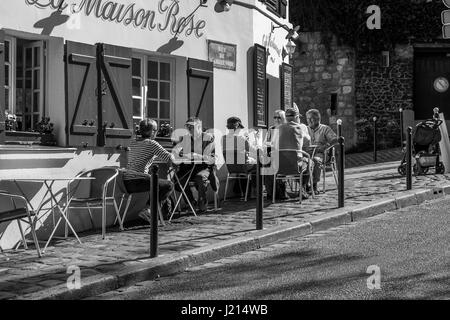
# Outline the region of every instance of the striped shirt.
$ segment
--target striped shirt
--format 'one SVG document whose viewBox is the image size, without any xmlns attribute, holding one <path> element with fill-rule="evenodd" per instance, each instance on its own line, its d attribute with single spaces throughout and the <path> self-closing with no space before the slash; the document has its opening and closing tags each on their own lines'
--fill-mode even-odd
<svg viewBox="0 0 450 320">
<path fill-rule="evenodd" d="M 128 157 L 128 162 L 127 169 L 132 170 L 137 172 L 148 173 L 149 169 L 153 162 L 155 158 L 162 161 L 169 162 L 171 158 L 171 154 L 166 150 L 157 142 L 153 140 L 149 139 L 143 140 L 132 140 L 132 141 L 129 147 L 130 149 Z"/>
</svg>

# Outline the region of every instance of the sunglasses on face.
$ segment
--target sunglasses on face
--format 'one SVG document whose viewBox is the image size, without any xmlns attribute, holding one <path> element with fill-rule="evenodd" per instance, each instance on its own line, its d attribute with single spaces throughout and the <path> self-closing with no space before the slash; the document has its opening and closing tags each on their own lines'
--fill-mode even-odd
<svg viewBox="0 0 450 320">
<path fill-rule="evenodd" d="M 276 120 L 280 120 L 283 119 L 279 116 L 274 116 L 273 118 Z"/>
</svg>

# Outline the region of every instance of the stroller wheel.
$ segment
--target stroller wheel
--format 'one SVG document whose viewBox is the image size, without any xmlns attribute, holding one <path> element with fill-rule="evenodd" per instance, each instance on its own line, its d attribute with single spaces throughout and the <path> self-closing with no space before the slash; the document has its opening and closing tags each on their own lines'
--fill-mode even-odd
<svg viewBox="0 0 450 320">
<path fill-rule="evenodd" d="M 398 168 L 398 172 L 401 176 L 405 176 L 406 174 L 406 165 L 404 164 L 400 165 Z"/>
<path fill-rule="evenodd" d="M 441 162 L 439 162 L 438 166 L 436 168 L 436 174 L 443 174 L 445 171 L 445 167 L 443 163 Z"/>
</svg>

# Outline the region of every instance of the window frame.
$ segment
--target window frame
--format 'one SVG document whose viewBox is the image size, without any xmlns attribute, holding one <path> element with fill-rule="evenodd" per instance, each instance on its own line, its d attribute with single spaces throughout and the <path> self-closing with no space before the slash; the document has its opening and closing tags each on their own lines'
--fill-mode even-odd
<svg viewBox="0 0 450 320">
<path fill-rule="evenodd" d="M 9 44 L 9 62 L 5 62 L 5 66 L 8 65 L 9 67 L 9 85 L 8 87 L 5 80 L 4 90 L 8 89 L 8 105 L 4 107 L 10 113 L 15 114 L 15 94 L 14 94 L 16 86 L 16 73 L 12 71 L 16 69 L 16 59 L 12 58 L 16 56 L 16 38 L 6 35 L 5 38 L 5 49 L 6 47 L 6 42 L 10 43 Z M 5 79 L 6 77 L 6 71 L 5 73 Z"/>
<path fill-rule="evenodd" d="M 148 117 L 148 110 L 149 106 L 148 101 L 158 101 L 158 117 L 150 117 L 158 122 L 158 127 L 160 128 L 161 121 L 167 122 L 168 120 L 172 128 L 175 122 L 175 105 L 176 93 L 175 91 L 176 87 L 175 83 L 176 79 L 176 62 L 175 58 L 143 52 L 133 51 L 132 59 L 139 59 L 140 63 L 141 73 L 140 77 L 132 75 L 132 79 L 141 79 L 141 85 L 140 96 L 132 95 L 133 99 L 141 99 L 141 117 L 135 116 L 133 111 L 133 122 L 137 120 L 138 121 Z M 158 74 L 158 79 L 149 79 L 148 69 L 149 61 L 154 61 L 158 63 L 158 71 L 160 70 L 160 63 L 166 63 L 170 65 L 170 80 L 160 80 L 160 71 Z M 148 98 L 148 82 L 151 80 L 158 80 L 158 98 Z M 160 98 L 160 86 L 161 82 L 170 83 L 170 95 L 169 100 Z M 160 118 L 160 105 L 161 101 L 170 103 L 169 109 L 170 111 L 169 118 Z"/>
</svg>

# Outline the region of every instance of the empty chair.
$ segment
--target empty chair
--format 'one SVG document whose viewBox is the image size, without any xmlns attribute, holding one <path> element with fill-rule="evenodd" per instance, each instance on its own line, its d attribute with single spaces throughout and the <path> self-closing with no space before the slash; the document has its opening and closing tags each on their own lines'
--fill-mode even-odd
<svg viewBox="0 0 450 320">
<path fill-rule="evenodd" d="M 326 172 L 327 168 L 330 168 L 337 188 L 338 184 L 337 177 L 337 172 L 336 151 L 336 145 L 333 145 L 329 147 L 324 151 L 324 157 L 322 165 L 321 163 L 322 168 L 323 184 L 323 192 L 327 191 L 326 190 Z"/>
<path fill-rule="evenodd" d="M 35 224 L 36 220 L 31 217 L 35 217 L 35 213 L 29 210 L 26 199 L 22 196 L 17 195 L 9 193 L 10 192 L 0 190 L 0 197 L 9 198 L 11 201 L 12 207 L 4 211 L 0 211 L 0 223 L 15 221 L 17 221 L 23 244 L 25 249 L 29 249 L 28 248 L 26 240 L 25 235 L 22 228 L 21 222 L 27 223 L 30 227 L 30 229 L 37 252 L 39 257 L 41 257 L 41 253 L 38 240 L 36 234 Z M 18 207 L 17 199 L 22 203 Z M 0 246 L 0 250 L 3 254 L 3 250 Z"/>
<path fill-rule="evenodd" d="M 84 172 L 78 175 L 84 177 L 91 177 L 95 179 L 79 182 L 72 182 L 68 190 L 70 204 L 69 204 L 67 213 L 68 219 L 71 209 L 79 209 L 83 208 L 88 210 L 92 225 L 93 227 L 94 225 L 92 214 L 92 209 L 102 209 L 102 238 L 105 239 L 106 233 L 106 220 L 107 206 L 112 205 L 115 211 L 117 219 L 119 222 L 120 230 L 123 230 L 123 223 L 115 197 L 116 185 L 116 180 L 119 172 L 117 167 L 102 167 Z M 77 195 L 81 191 L 85 193 L 82 195 Z M 67 236 L 67 225 L 66 227 L 66 238 Z"/>
<path fill-rule="evenodd" d="M 252 176 L 256 174 L 256 166 L 248 164 L 226 164 L 228 172 L 225 187 L 223 201 L 226 201 L 226 197 L 228 189 L 229 180 L 237 180 L 239 183 L 239 187 L 241 188 L 240 180 L 246 180 L 245 201 L 247 201 L 250 184 Z M 242 188 L 241 190 L 241 197 L 242 195 Z"/>
</svg>

